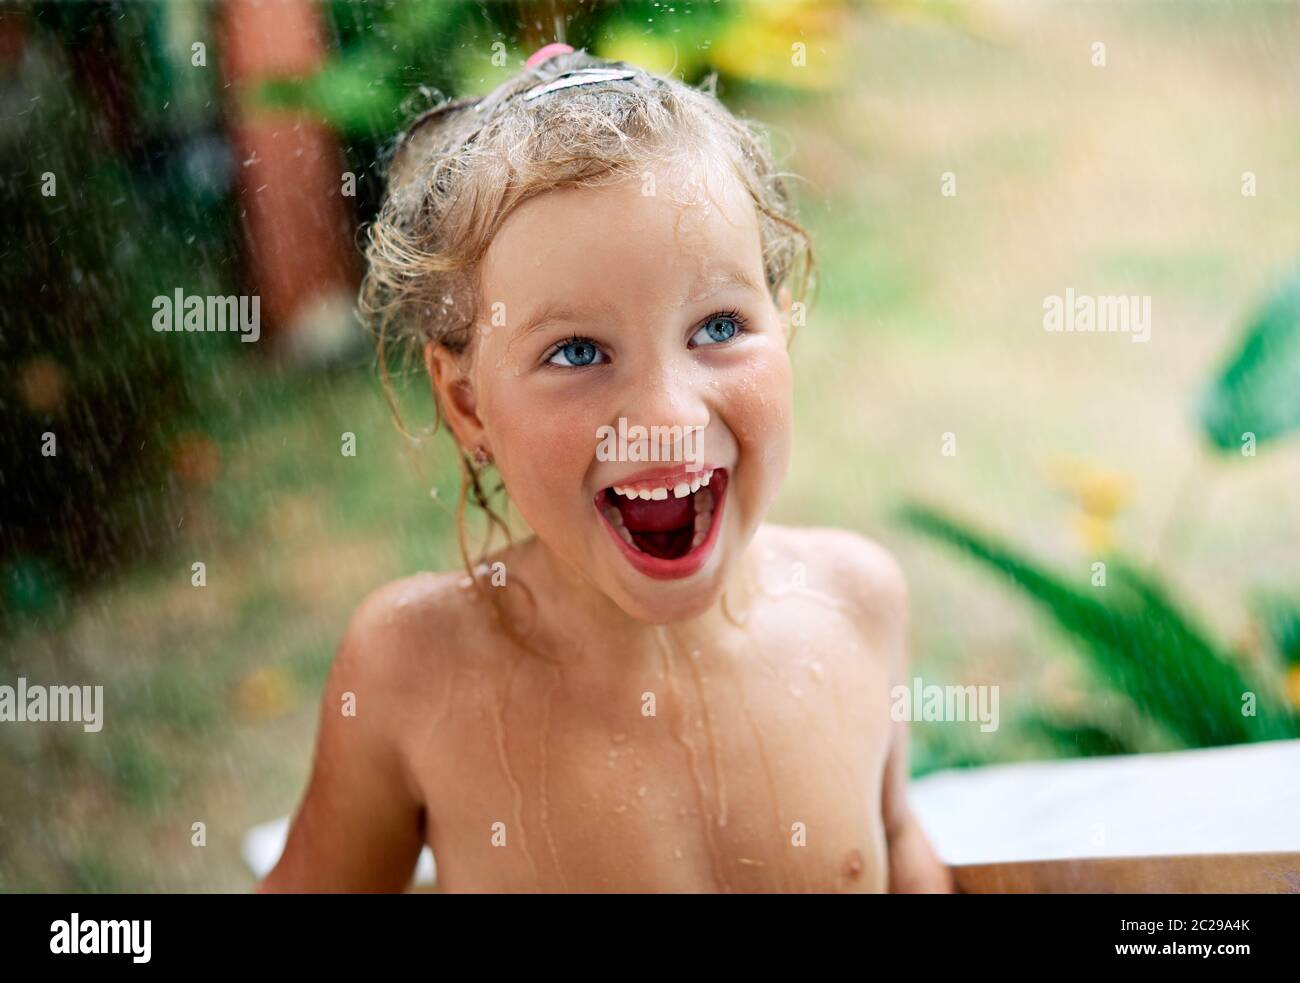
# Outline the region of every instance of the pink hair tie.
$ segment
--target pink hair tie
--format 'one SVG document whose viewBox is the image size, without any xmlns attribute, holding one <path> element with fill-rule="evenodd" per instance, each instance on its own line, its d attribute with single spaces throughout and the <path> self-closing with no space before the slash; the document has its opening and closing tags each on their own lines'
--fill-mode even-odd
<svg viewBox="0 0 1300 983">
<path fill-rule="evenodd" d="M 575 48 L 563 43 L 550 43 L 540 48 L 529 57 L 525 64 L 525 69 L 530 69 L 548 59 L 557 55 L 574 52 Z"/>
</svg>

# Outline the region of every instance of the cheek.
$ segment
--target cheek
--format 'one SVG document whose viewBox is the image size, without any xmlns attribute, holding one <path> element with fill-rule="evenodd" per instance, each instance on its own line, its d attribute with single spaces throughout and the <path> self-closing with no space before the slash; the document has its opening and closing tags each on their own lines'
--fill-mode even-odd
<svg viewBox="0 0 1300 983">
<path fill-rule="evenodd" d="M 726 380 L 722 388 L 727 424 L 749 459 L 760 458 L 783 473 L 792 437 L 793 421 L 793 401 L 792 368 L 788 354 L 783 345 L 775 343 L 759 348 L 746 363 L 744 369 Z"/>
<path fill-rule="evenodd" d="M 576 507 L 575 489 L 580 487 L 593 458 L 596 432 L 595 411 L 589 411 L 578 402 L 569 401 L 559 408 L 529 393 L 524 387 L 516 387 L 509 391 L 491 394 L 481 405 L 481 416 L 496 459 L 497 466 L 512 500 L 525 519 L 535 528 L 551 525 L 557 511 Z"/>
</svg>

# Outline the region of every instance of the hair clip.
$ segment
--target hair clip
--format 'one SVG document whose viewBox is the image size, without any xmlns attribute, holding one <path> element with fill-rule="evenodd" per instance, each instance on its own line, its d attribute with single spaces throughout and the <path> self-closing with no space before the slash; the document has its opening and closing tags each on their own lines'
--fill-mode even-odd
<svg viewBox="0 0 1300 983">
<path fill-rule="evenodd" d="M 557 90 L 589 84 L 635 78 L 635 72 L 598 68 L 587 68 L 564 73 L 549 81 L 538 85 L 526 91 L 522 97 L 524 101 L 530 101 Z"/>
<path fill-rule="evenodd" d="M 551 92 L 566 88 L 601 82 L 634 79 L 636 72 L 607 68 L 590 67 L 567 72 L 525 91 L 522 96 L 524 101 L 531 101 Z M 444 114 L 462 109 L 471 109 L 477 118 L 486 119 L 502 103 L 517 96 L 506 95 L 492 98 L 464 97 L 446 102 L 425 111 L 411 121 L 398 141 L 398 150 L 409 143 L 416 130 L 431 120 Z M 556 56 L 574 52 L 571 46 L 561 43 L 551 43 L 540 48 L 526 61 L 526 68 L 531 69 Z M 465 140 L 471 143 L 478 134 L 474 133 Z"/>
<path fill-rule="evenodd" d="M 526 60 L 525 68 L 530 69 L 552 57 L 568 53 L 573 53 L 575 49 L 571 46 L 562 42 L 554 42 L 542 46 L 538 49 Z"/>
</svg>

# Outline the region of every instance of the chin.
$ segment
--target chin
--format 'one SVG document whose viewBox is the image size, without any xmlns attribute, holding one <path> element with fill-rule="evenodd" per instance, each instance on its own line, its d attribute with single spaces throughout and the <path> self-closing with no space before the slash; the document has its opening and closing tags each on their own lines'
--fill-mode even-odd
<svg viewBox="0 0 1300 983">
<path fill-rule="evenodd" d="M 689 584 L 666 585 L 662 582 L 635 584 L 620 583 L 617 588 L 606 587 L 607 594 L 629 616 L 648 624 L 663 625 L 691 620 L 704 614 L 718 603 L 723 591 L 722 565 L 718 564 L 716 569 L 704 571 Z"/>
</svg>

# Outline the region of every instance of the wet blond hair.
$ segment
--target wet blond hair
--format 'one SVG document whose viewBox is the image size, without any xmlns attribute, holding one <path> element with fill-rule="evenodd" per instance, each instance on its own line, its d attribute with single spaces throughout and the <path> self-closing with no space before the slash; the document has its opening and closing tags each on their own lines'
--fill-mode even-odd
<svg viewBox="0 0 1300 983">
<path fill-rule="evenodd" d="M 478 275 L 482 258 L 508 215 L 529 199 L 559 188 L 595 188 L 663 170 L 690 173 L 691 166 L 727 166 L 747 191 L 757 211 L 766 281 L 774 301 L 784 286 L 802 303 L 815 281 L 810 237 L 796 220 L 784 173 L 777 169 L 763 129 L 734 115 L 717 100 L 711 79 L 702 89 L 616 61 L 601 60 L 581 50 L 554 56 L 511 77 L 488 96 L 444 101 L 418 117 L 398 140 L 389 165 L 387 190 L 377 217 L 367 229 L 367 272 L 360 291 L 360 311 L 376 336 L 385 394 L 402 433 L 409 437 L 398 412 L 387 369 L 390 344 L 396 344 L 415 360 L 429 341 L 462 355 L 471 350 L 479 317 Z M 488 519 L 487 551 L 494 528 L 511 538 L 506 521 L 493 507 L 481 473 L 464 448 L 458 448 L 462 479 L 456 521 L 461 557 L 473 577 L 463 520 L 467 501 L 482 508 Z M 532 100 L 521 98 L 527 89 L 587 67 L 627 71 L 633 77 L 559 89 Z M 435 397 L 434 431 L 442 417 Z"/>
</svg>

